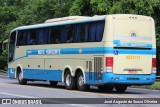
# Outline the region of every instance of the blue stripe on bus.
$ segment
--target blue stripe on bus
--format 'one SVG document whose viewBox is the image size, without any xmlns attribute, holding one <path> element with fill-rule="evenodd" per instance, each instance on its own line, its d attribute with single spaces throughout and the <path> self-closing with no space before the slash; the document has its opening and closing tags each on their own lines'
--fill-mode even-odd
<svg viewBox="0 0 160 107">
<path fill-rule="evenodd" d="M 150 50 L 139 50 L 131 49 L 133 50 L 129 49 L 115 49 L 112 47 L 93 47 L 95 48 L 89 47 L 91 48 L 65 48 L 59 49 L 60 51 L 60 53 L 56 54 L 46 54 L 46 52 L 43 53 L 45 54 L 39 54 L 38 52 L 39 50 L 43 50 L 45 51 L 49 49 L 38 49 L 28 50 L 26 51 L 26 55 L 15 59 L 14 61 L 22 58 L 28 57 L 30 55 L 61 55 L 72 54 L 70 55 L 75 54 L 114 54 L 116 53 L 114 52 L 119 53 L 115 55 L 124 54 L 132 54 L 147 55 L 156 55 L 156 48 L 154 48 Z M 78 51 L 83 50 L 80 52 Z M 55 50 L 57 50 L 56 48 Z"/>
<path fill-rule="evenodd" d="M 79 48 L 64 48 L 60 49 L 60 54 L 63 54 L 61 55 L 66 54 L 114 54 L 115 51 L 118 51 L 118 54 L 141 54 L 150 55 L 154 54 L 155 56 L 156 52 L 155 49 L 149 50 L 139 50 L 131 49 L 133 50 L 129 49 L 116 49 L 109 47 L 104 48 L 102 47 L 97 47 L 95 48 L 81 48 L 83 49 Z M 47 51 L 45 50 L 47 49 L 41 49 L 37 50 L 39 49 L 35 49 L 31 50 L 27 50 L 27 56 L 30 55 L 50 55 L 45 53 L 47 52 L 44 52 L 44 54 L 39 54 L 38 51 L 41 50 Z M 49 54 L 52 55 L 58 55 L 56 54 Z M 80 52 L 78 51 L 83 50 Z M 56 48 L 55 50 L 57 50 Z"/>
<path fill-rule="evenodd" d="M 140 43 L 132 43 L 126 42 L 122 42 L 119 40 L 115 40 L 113 41 L 114 45 L 119 46 L 132 47 L 139 47 L 148 48 L 152 48 L 152 44 Z"/>
<path fill-rule="evenodd" d="M 140 84 L 139 85 L 143 84 L 141 85 L 148 84 L 153 84 L 155 82 L 156 74 L 143 74 L 139 75 L 133 74 L 118 74 L 103 72 L 102 74 L 102 78 L 100 80 L 96 80 L 95 78 L 96 76 L 95 74 L 97 73 L 92 72 L 91 71 L 89 75 L 89 72 L 87 72 L 85 73 L 86 77 L 85 75 L 86 79 L 86 83 L 89 84 L 93 85 L 96 84 L 94 85 L 99 84 L 127 84 L 134 85 L 138 84 L 136 85 Z M 135 78 L 136 80 L 133 79 Z"/>
<path fill-rule="evenodd" d="M 155 82 L 156 74 L 143 74 L 139 75 L 133 74 L 118 74 L 103 72 L 101 78 L 100 78 L 98 74 L 98 76 L 99 80 L 96 80 L 96 78 L 97 72 L 85 72 L 85 76 L 86 80 L 85 83 L 88 84 L 108 84 L 131 84 L 129 85 L 136 84 L 153 84 Z M 26 79 L 40 80 L 57 81 L 62 81 L 62 74 L 63 70 L 52 70 L 36 69 L 23 69 L 23 77 Z M 15 68 L 8 68 L 8 76 L 11 78 L 15 78 Z M 12 69 L 13 72 L 11 74 L 11 69 Z"/>
</svg>

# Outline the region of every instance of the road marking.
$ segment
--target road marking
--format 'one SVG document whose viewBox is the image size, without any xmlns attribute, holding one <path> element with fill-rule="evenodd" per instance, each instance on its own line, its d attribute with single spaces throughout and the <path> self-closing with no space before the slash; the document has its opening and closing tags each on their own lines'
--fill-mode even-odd
<svg viewBox="0 0 160 107">
<path fill-rule="evenodd" d="M 6 95 L 19 97 L 26 98 L 34 98 L 36 97 L 27 96 L 15 94 L 8 93 L 2 92 L 0 92 L 0 94 L 2 94 Z"/>
<path fill-rule="evenodd" d="M 1 84 L 3 84 L 17 86 L 21 87 L 34 88 L 45 89 L 50 90 L 54 90 L 52 89 L 60 91 L 64 91 L 67 92 L 65 91 L 70 92 L 74 92 L 78 93 L 76 92 L 81 93 L 85 93 L 83 94 L 87 93 L 86 94 L 98 95 L 103 96 L 101 95 L 115 98 L 129 98 L 131 97 L 123 96 L 120 94 L 121 95 L 116 95 L 111 93 L 107 94 L 108 93 L 101 93 L 87 92 L 82 92 L 78 90 L 69 90 L 61 89 L 57 88 L 59 89 L 55 88 L 42 87 L 38 87 L 29 85 L 22 85 L 16 84 L 12 84 L 1 82 L 0 83 Z M 60 94 L 62 94 L 61 92 Z M 66 95 L 66 94 L 65 93 L 65 95 Z M 74 96 L 74 95 L 73 94 L 73 96 Z"/>
</svg>

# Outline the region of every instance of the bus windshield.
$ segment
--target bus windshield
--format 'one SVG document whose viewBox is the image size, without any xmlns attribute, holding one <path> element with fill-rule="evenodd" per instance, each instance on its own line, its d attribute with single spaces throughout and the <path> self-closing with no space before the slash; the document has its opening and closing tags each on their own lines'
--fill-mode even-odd
<svg viewBox="0 0 160 107">
<path fill-rule="evenodd" d="M 12 61 L 14 57 L 15 43 L 16 36 L 16 32 L 13 32 L 11 35 L 10 39 L 9 50 L 9 62 L 11 62 Z"/>
</svg>

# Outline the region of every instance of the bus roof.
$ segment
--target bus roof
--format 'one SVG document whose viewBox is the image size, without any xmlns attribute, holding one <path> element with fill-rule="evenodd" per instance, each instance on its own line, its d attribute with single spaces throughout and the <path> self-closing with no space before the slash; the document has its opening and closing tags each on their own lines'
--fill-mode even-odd
<svg viewBox="0 0 160 107">
<path fill-rule="evenodd" d="M 50 19 L 46 21 L 44 22 L 46 23 L 31 25 L 18 27 L 12 30 L 13 33 L 13 31 L 22 30 L 33 29 L 38 28 L 42 28 L 46 27 L 57 26 L 69 24 L 82 23 L 87 22 L 91 22 L 96 21 L 105 20 L 106 15 L 102 15 L 102 16 L 97 15 L 97 16 L 90 17 L 82 16 L 72 16 L 61 18 Z"/>
</svg>

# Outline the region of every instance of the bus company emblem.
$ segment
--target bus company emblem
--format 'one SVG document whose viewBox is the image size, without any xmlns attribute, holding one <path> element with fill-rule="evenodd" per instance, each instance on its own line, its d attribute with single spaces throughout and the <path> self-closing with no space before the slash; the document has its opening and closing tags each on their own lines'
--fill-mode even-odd
<svg viewBox="0 0 160 107">
<path fill-rule="evenodd" d="M 131 33 L 131 37 L 136 37 L 137 36 L 136 33 Z"/>
</svg>

